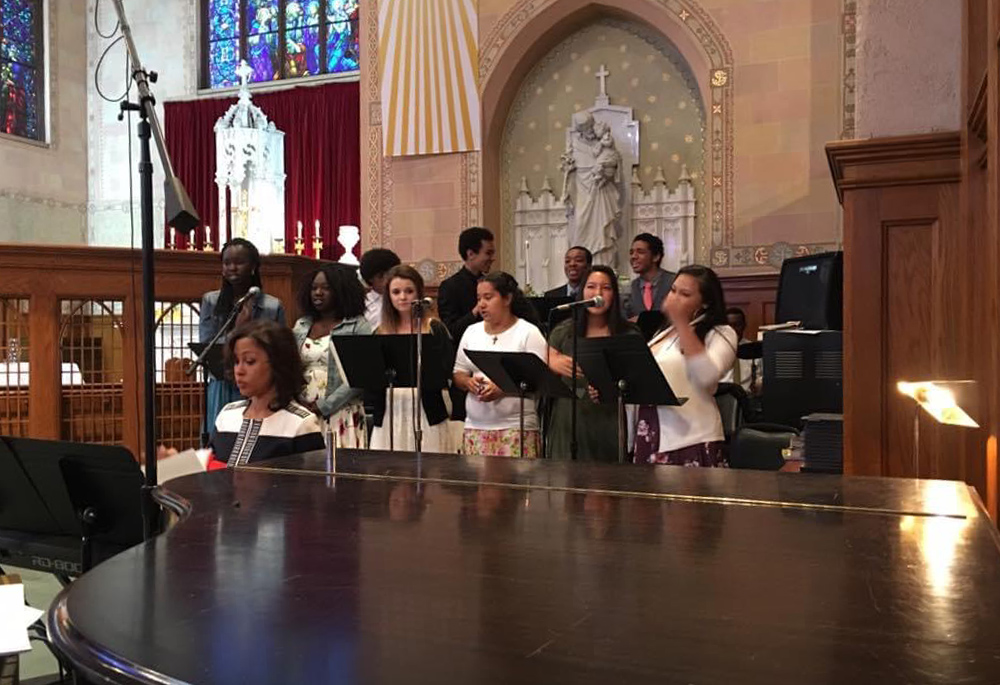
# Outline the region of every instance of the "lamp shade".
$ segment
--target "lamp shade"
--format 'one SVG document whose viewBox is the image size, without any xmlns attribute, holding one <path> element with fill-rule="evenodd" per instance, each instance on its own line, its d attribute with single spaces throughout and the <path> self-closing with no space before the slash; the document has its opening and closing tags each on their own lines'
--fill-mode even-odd
<svg viewBox="0 0 1000 685">
<path fill-rule="evenodd" d="M 975 385 L 975 381 L 900 381 L 896 382 L 899 392 L 912 398 L 929 414 L 938 422 L 944 424 L 976 428 L 980 425 L 970 417 L 959 403 L 959 398 L 969 393 Z"/>
</svg>

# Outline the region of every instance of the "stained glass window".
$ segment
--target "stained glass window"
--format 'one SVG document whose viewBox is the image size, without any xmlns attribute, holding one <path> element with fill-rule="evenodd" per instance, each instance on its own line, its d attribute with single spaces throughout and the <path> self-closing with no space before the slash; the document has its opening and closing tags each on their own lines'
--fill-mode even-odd
<svg viewBox="0 0 1000 685">
<path fill-rule="evenodd" d="M 42 42 L 42 0 L 0 0 L 0 132 L 37 140 L 43 139 L 44 133 L 42 99 L 44 88 Z"/>
<path fill-rule="evenodd" d="M 239 78 L 234 74 L 241 58 L 245 59 L 252 69 L 251 82 L 260 82 L 325 74 L 355 71 L 359 69 L 358 20 L 359 0 L 203 0 L 206 27 L 204 51 L 205 85 L 211 89 L 237 85 Z"/>
</svg>

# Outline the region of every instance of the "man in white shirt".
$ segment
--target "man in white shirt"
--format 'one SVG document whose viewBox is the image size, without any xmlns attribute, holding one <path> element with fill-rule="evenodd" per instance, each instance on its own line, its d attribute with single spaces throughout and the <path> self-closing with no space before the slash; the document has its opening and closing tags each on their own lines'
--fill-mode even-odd
<svg viewBox="0 0 1000 685">
<path fill-rule="evenodd" d="M 373 248 L 363 254 L 360 261 L 359 273 L 369 289 L 366 295 L 365 306 L 365 318 L 375 331 L 381 323 L 382 302 L 386 284 L 386 275 L 389 270 L 402 262 L 392 250 L 384 248 Z"/>
<path fill-rule="evenodd" d="M 732 366 L 722 378 L 721 382 L 740 384 L 747 392 L 751 392 L 751 385 L 753 361 L 748 359 L 741 359 L 737 358 Z M 736 332 L 739 345 L 750 342 L 744 335 L 746 328 L 746 316 L 744 311 L 737 307 L 731 307 L 726 310 L 728 325 Z"/>
</svg>

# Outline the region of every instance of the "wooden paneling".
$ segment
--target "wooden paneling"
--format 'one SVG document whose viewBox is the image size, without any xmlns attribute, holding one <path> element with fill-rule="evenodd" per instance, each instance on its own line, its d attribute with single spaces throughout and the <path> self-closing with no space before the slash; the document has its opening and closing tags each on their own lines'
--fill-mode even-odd
<svg viewBox="0 0 1000 685">
<path fill-rule="evenodd" d="M 758 326 L 774 323 L 777 288 L 779 280 L 779 273 L 721 277 L 727 307 L 740 307 L 747 314 L 747 326 L 746 337 L 751 340 L 756 340 Z"/>
<path fill-rule="evenodd" d="M 29 298 L 29 328 L 31 373 L 28 394 L 28 433 L 31 437 L 59 439 L 67 422 L 71 420 L 79 435 L 99 440 L 108 435 L 139 454 L 142 432 L 142 399 L 141 268 L 139 251 L 125 249 L 22 245 L 0 245 L 0 296 L 15 296 Z M 67 300 L 112 300 L 122 302 L 120 345 L 121 382 L 112 382 L 113 390 L 96 396 L 93 388 L 64 388 L 60 380 L 62 303 Z M 205 292 L 219 288 L 222 279 L 219 253 L 156 251 L 156 300 L 162 302 L 198 302 Z M 295 294 L 300 283 L 318 263 L 308 258 L 281 255 L 265 257 L 262 269 L 264 289 L 284 302 L 290 324 L 298 315 Z M 168 385 L 158 386 L 159 401 L 165 410 L 178 411 L 179 421 L 161 425 L 160 433 L 176 446 L 192 446 L 199 436 L 190 416 L 201 407 L 201 391 L 184 384 L 184 397 L 179 401 L 168 400 Z M 70 400 L 80 400 L 81 413 L 71 416 L 64 410 Z M 187 441 L 179 432 L 191 432 Z"/>
<path fill-rule="evenodd" d="M 962 478 L 986 492 L 981 449 L 971 446 L 967 430 L 935 426 L 922 418 L 919 474 L 914 463 L 913 403 L 895 390 L 897 380 L 980 378 L 972 329 L 977 283 L 967 232 L 960 219 L 961 138 L 956 132 L 891 139 L 836 142 L 827 147 L 830 162 L 844 205 L 845 282 L 844 357 L 845 472 L 854 474 Z M 975 440 L 985 446 L 985 435 L 978 431 Z"/>
<path fill-rule="evenodd" d="M 844 209 L 845 281 L 845 472 L 890 476 L 913 475 L 913 416 L 920 417 L 920 476 L 966 480 L 991 502 L 991 513 L 996 516 L 996 437 L 1000 431 L 1000 390 L 997 383 L 1000 356 L 998 197 L 1000 193 L 998 133 L 998 51 L 996 37 L 1000 28 L 1000 0 L 966 0 L 964 10 L 962 131 L 893 138 L 830 143 L 827 148 L 831 169 Z M 939 425 L 914 410 L 912 403 L 895 392 L 895 381 L 905 378 L 972 379 L 978 383 L 969 411 L 982 427 L 971 430 Z"/>
</svg>

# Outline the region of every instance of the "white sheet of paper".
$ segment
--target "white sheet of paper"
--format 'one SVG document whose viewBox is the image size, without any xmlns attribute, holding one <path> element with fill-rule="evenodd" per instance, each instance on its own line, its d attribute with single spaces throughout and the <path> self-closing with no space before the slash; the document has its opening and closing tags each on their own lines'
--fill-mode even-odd
<svg viewBox="0 0 1000 685">
<path fill-rule="evenodd" d="M 0 586 L 0 654 L 8 654 L 29 651 L 31 647 L 26 628 L 23 622 L 24 594 L 24 584 L 9 584 Z"/>
<path fill-rule="evenodd" d="M 189 449 L 159 460 L 157 464 L 157 475 L 160 483 L 184 476 L 206 471 L 210 450 L 204 449 Z"/>
<path fill-rule="evenodd" d="M 26 630 L 40 618 L 44 612 L 41 610 L 25 605 L 23 609 L 23 619 L 22 623 L 25 629 Z"/>
</svg>

